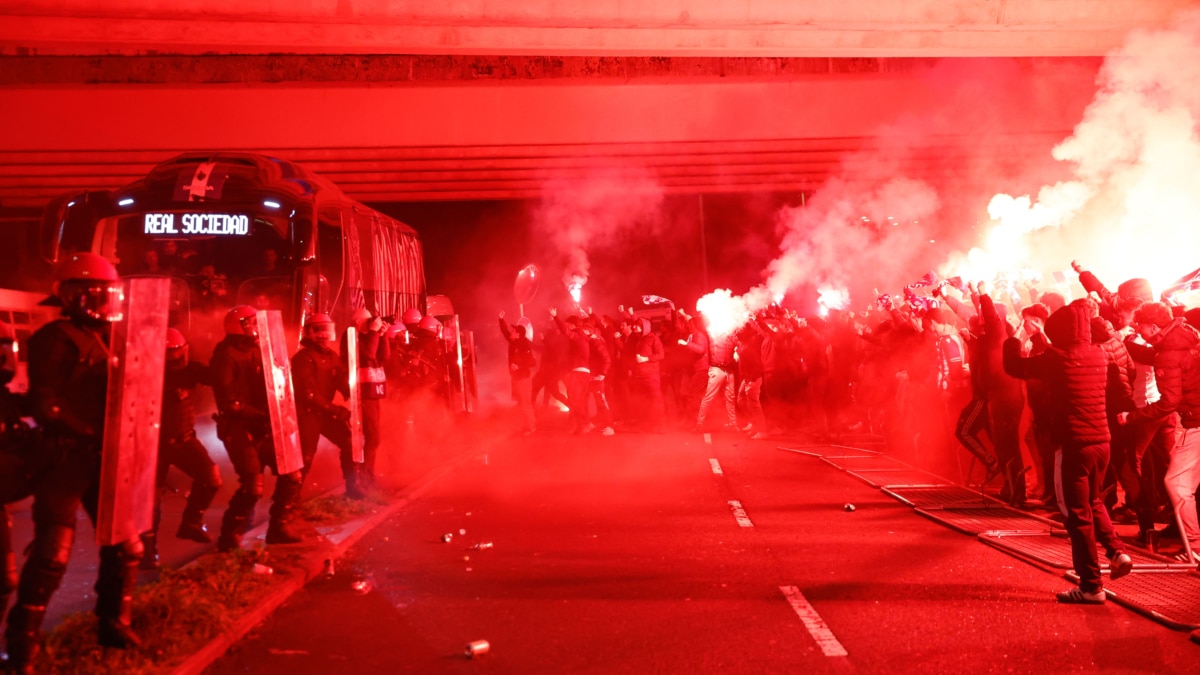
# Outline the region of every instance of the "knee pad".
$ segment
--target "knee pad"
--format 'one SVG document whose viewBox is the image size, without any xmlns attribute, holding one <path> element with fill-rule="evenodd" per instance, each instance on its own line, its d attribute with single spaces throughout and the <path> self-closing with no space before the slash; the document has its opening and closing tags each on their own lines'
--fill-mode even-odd
<svg viewBox="0 0 1200 675">
<path fill-rule="evenodd" d="M 65 571 L 69 561 L 75 532 L 73 528 L 61 526 L 51 526 L 46 529 L 44 534 L 40 537 L 36 535 L 30 546 L 30 558 L 37 561 L 38 566 L 48 571 L 57 572 Z"/>
<path fill-rule="evenodd" d="M 239 489 L 240 492 L 247 496 L 259 498 L 264 494 L 264 477 L 260 474 L 251 479 L 243 482 Z"/>
<path fill-rule="evenodd" d="M 144 554 L 144 544 L 139 536 L 118 545 L 120 558 L 126 562 L 133 562 L 140 561 Z"/>
</svg>

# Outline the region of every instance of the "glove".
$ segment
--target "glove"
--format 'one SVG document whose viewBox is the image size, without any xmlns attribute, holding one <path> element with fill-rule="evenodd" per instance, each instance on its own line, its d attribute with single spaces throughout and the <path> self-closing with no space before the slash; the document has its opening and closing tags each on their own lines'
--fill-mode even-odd
<svg viewBox="0 0 1200 675">
<path fill-rule="evenodd" d="M 649 361 L 649 357 L 639 354 L 635 355 L 637 363 L 645 363 Z"/>
</svg>

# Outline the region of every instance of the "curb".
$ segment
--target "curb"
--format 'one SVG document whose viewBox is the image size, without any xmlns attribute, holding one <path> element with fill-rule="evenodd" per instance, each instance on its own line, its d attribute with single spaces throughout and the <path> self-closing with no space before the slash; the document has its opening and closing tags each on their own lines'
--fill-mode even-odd
<svg viewBox="0 0 1200 675">
<path fill-rule="evenodd" d="M 430 472 L 402 492 L 397 500 L 384 506 L 379 512 L 345 523 L 326 534 L 320 535 L 317 543 L 303 553 L 301 563 L 290 568 L 288 577 L 228 629 L 222 632 L 176 667 L 167 671 L 172 675 L 198 675 L 266 619 L 282 604 L 323 572 L 326 560 L 340 558 L 351 547 L 377 526 L 431 489 L 435 483 L 460 464 L 474 457 L 477 453 L 468 452 L 444 466 Z M 265 533 L 267 526 L 265 522 L 247 533 L 246 537 L 256 539 Z"/>
</svg>

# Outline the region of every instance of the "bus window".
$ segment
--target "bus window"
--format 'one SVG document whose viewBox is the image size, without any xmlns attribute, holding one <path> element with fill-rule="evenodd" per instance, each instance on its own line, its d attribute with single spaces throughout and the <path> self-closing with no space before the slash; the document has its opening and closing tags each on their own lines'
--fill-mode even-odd
<svg viewBox="0 0 1200 675">
<path fill-rule="evenodd" d="M 287 280 L 276 277 L 261 277 L 248 280 L 242 283 L 238 290 L 237 299 L 237 305 L 248 305 L 258 310 L 280 310 L 285 321 L 292 321 L 292 292 L 291 285 Z"/>
<path fill-rule="evenodd" d="M 338 297 L 343 289 L 343 232 L 340 224 L 332 225 L 328 223 L 322 218 L 318 226 L 318 249 L 319 273 L 324 282 L 319 290 L 325 294 L 320 297 L 319 305 L 326 311 L 330 311 L 336 306 Z"/>
</svg>

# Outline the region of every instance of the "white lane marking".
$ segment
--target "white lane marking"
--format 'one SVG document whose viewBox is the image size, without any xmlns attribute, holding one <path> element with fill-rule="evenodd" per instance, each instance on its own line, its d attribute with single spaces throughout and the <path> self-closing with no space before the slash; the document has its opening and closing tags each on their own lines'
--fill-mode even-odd
<svg viewBox="0 0 1200 675">
<path fill-rule="evenodd" d="M 703 435 L 705 443 L 711 445 L 712 443 L 712 438 L 710 433 L 704 433 L 704 435 Z"/>
<path fill-rule="evenodd" d="M 713 458 L 709 459 L 713 474 L 722 475 L 723 473 L 722 469 L 717 459 Z"/>
<path fill-rule="evenodd" d="M 752 522 L 748 517 L 739 500 L 729 500 L 728 503 L 739 526 L 744 527 L 752 527 L 754 526 Z"/>
<path fill-rule="evenodd" d="M 848 656 L 847 652 L 798 588 L 794 586 L 779 586 L 781 591 L 821 649 L 826 656 Z"/>
</svg>

